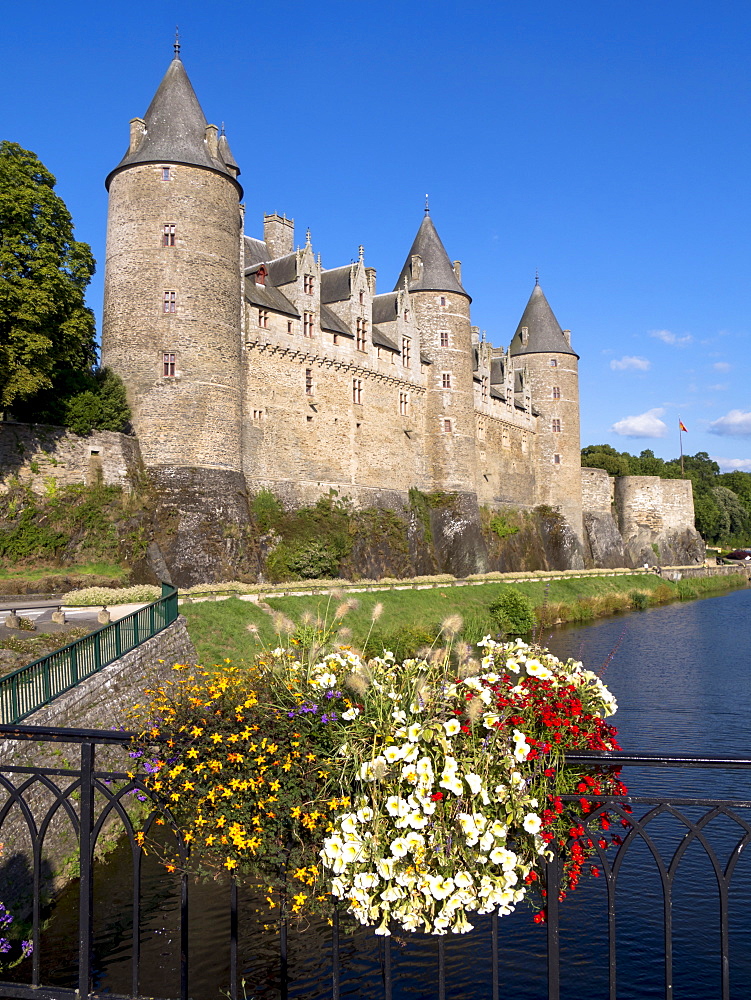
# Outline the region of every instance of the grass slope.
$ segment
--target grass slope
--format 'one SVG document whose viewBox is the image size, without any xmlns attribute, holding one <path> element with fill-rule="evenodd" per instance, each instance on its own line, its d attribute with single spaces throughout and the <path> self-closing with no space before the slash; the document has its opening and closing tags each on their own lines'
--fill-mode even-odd
<svg viewBox="0 0 751 1000">
<path fill-rule="evenodd" d="M 485 634 L 498 632 L 487 608 L 506 589 L 511 587 L 530 598 L 544 626 L 563 621 L 584 622 L 603 616 L 674 601 L 713 595 L 744 584 L 743 577 L 721 576 L 668 582 L 650 573 L 638 576 L 585 578 L 505 584 L 495 582 L 476 586 L 362 593 L 356 596 L 358 605 L 347 612 L 343 622 L 352 634 L 351 642 L 360 648 L 367 642 L 371 652 L 380 643 L 405 656 L 411 647 L 429 644 L 448 615 L 460 615 L 463 621 L 461 637 L 474 643 Z M 270 615 L 254 604 L 233 598 L 222 601 L 181 605 L 201 662 L 209 666 L 225 660 L 248 660 L 265 646 L 277 645 L 278 639 Z M 267 605 L 298 625 L 305 614 L 331 623 L 339 600 L 325 594 L 310 596 L 268 598 Z M 383 605 L 382 615 L 374 625 L 372 615 L 377 604 Z"/>
</svg>

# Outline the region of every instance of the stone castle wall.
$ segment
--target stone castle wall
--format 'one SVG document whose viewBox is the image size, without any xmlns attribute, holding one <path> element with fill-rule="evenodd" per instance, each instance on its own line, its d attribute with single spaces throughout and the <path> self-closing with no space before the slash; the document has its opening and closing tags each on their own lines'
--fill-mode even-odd
<svg viewBox="0 0 751 1000">
<path fill-rule="evenodd" d="M 582 504 L 585 511 L 611 514 L 613 501 L 614 480 L 605 470 L 593 468 L 582 467 L 581 471 L 582 483 Z"/>
<path fill-rule="evenodd" d="M 654 532 L 669 531 L 681 531 L 694 526 L 694 510 L 691 480 L 667 480 L 654 476 L 627 476 L 615 478 L 615 499 L 619 528 L 624 537 L 646 529 Z"/>
<path fill-rule="evenodd" d="M 59 486 L 94 483 L 100 478 L 106 485 L 117 485 L 129 489 L 141 473 L 142 466 L 138 442 L 136 438 L 120 433 L 100 431 L 81 437 L 63 428 L 38 424 L 25 424 L 0 421 L 0 493 L 7 491 L 12 481 L 18 480 L 40 495 L 49 489 L 51 482 Z"/>
</svg>

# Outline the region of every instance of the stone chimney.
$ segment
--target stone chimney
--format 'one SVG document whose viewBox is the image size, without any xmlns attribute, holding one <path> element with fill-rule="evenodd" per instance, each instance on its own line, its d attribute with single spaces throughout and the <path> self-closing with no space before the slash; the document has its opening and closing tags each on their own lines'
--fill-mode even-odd
<svg viewBox="0 0 751 1000">
<path fill-rule="evenodd" d="M 563 330 L 563 333 L 567 343 L 570 347 L 571 341 L 571 331 L 569 330 Z"/>
<path fill-rule="evenodd" d="M 267 245 L 270 259 L 275 259 L 292 253 L 294 249 L 294 220 L 275 214 L 264 214 L 264 239 Z"/>
<path fill-rule="evenodd" d="M 376 269 L 370 267 L 365 269 L 365 272 L 371 296 L 375 298 L 376 292 Z"/>
<path fill-rule="evenodd" d="M 453 269 L 458 282 L 461 284 L 462 276 L 461 278 L 462 273 L 461 266 L 461 261 L 454 261 L 452 264 Z"/>
<path fill-rule="evenodd" d="M 207 124 L 205 128 L 205 139 L 208 151 L 210 156 L 215 159 L 218 158 L 218 141 L 219 131 L 217 126 L 212 124 Z"/>
<path fill-rule="evenodd" d="M 135 118 L 130 121 L 130 134 L 129 153 L 131 154 L 137 151 L 140 147 L 146 132 L 146 128 L 145 121 L 140 118 Z"/>
</svg>

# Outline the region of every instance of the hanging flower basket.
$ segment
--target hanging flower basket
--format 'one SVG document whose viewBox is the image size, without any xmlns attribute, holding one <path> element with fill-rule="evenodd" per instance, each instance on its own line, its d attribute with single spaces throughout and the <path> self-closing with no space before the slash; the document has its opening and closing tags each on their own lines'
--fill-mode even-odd
<svg viewBox="0 0 751 1000">
<path fill-rule="evenodd" d="M 356 919 L 386 936 L 393 927 L 435 934 L 467 932 L 472 913 L 508 915 L 527 896 L 537 904 L 537 920 L 544 920 L 544 867 L 554 845 L 564 856 L 562 895 L 576 886 L 595 843 L 584 840 L 580 818 L 598 808 L 598 797 L 625 793 L 614 768 L 595 763 L 588 768 L 566 766 L 565 752 L 618 749 L 613 728 L 604 720 L 616 710 L 615 699 L 595 673 L 522 641 L 500 643 L 487 636 L 478 646 L 478 657 L 443 649 L 397 664 L 389 651 L 368 660 L 344 647 L 303 661 L 294 647 L 279 646 L 246 670 L 228 664 L 218 675 L 179 667 L 176 686 L 153 693 L 149 728 L 132 754 L 147 759 L 148 782 L 179 817 L 191 852 L 191 870 L 204 873 L 221 868 L 265 887 L 268 905 L 297 914 L 314 902 L 343 901 Z M 161 758 L 152 755 L 153 739 L 168 735 L 172 744 Z M 600 848 L 610 842 L 608 815 L 600 814 Z M 562 796 L 579 795 L 578 817 Z"/>
</svg>

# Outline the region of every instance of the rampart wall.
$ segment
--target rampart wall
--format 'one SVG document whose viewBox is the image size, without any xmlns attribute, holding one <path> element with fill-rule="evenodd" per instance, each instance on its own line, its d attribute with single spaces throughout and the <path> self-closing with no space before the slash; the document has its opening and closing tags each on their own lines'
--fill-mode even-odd
<svg viewBox="0 0 751 1000">
<path fill-rule="evenodd" d="M 582 481 L 582 503 L 584 511 L 610 514 L 613 501 L 614 480 L 605 470 L 593 468 L 582 467 L 581 471 Z"/>
<path fill-rule="evenodd" d="M 141 467 L 140 451 L 137 439 L 121 433 L 102 431 L 94 432 L 86 436 L 79 436 L 62 428 L 48 425 L 0 422 L 0 493 L 7 491 L 12 480 L 16 479 L 37 493 L 43 493 L 52 481 L 59 486 L 95 483 L 100 476 L 105 484 L 120 485 L 129 490 Z"/>
</svg>

